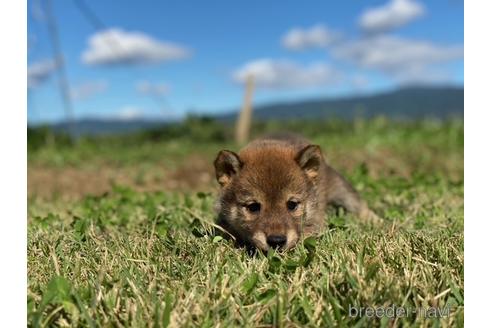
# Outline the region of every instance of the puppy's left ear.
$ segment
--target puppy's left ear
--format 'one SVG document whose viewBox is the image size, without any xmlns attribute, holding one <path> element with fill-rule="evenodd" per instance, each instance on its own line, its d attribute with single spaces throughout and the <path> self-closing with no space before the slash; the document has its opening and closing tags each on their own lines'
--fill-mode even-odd
<svg viewBox="0 0 492 328">
<path fill-rule="evenodd" d="M 308 145 L 302 149 L 298 152 L 295 158 L 296 161 L 304 172 L 305 172 L 308 177 L 313 179 L 317 177 L 323 160 L 321 149 L 318 145 Z"/>
<path fill-rule="evenodd" d="M 242 163 L 238 155 L 232 151 L 226 150 L 221 150 L 218 154 L 214 162 L 215 170 L 216 174 L 216 178 L 219 184 L 223 187 L 227 185 L 231 182 L 233 178 L 239 171 L 241 169 Z"/>
</svg>

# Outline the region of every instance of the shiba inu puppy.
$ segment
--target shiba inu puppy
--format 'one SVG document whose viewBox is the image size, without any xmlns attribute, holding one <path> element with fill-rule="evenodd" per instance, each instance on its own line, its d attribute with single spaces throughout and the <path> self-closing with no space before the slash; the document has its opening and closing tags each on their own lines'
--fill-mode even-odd
<svg viewBox="0 0 492 328">
<path fill-rule="evenodd" d="M 291 249 L 300 238 L 321 233 L 325 222 L 325 212 L 327 205 L 340 206 L 364 219 L 380 220 L 369 208 L 352 186 L 338 173 L 325 162 L 320 147 L 312 144 L 304 138 L 292 135 L 285 135 L 260 139 L 250 143 L 237 154 L 231 151 L 223 150 L 219 152 L 214 163 L 217 180 L 221 187 L 220 195 L 217 205 L 219 216 L 218 223 L 241 243 L 249 244 L 265 251 L 271 248 Z"/>
</svg>

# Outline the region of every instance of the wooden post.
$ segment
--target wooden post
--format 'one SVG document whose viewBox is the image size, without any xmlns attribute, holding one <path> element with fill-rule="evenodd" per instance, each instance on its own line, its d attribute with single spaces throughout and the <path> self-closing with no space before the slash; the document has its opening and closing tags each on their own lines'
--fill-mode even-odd
<svg viewBox="0 0 492 328">
<path fill-rule="evenodd" d="M 242 145 L 246 143 L 249 139 L 250 135 L 251 124 L 252 118 L 252 100 L 254 88 L 254 79 L 253 75 L 249 75 L 246 80 L 245 91 L 243 106 L 237 120 L 236 125 L 236 133 L 235 138 L 237 144 Z"/>
</svg>

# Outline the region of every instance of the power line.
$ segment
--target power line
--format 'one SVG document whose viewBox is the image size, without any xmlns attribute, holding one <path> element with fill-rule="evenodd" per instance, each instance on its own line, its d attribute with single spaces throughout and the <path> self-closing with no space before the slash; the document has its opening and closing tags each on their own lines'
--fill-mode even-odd
<svg viewBox="0 0 492 328">
<path fill-rule="evenodd" d="M 73 0 L 76 6 L 86 19 L 97 29 L 104 29 L 107 27 L 106 26 L 102 21 L 95 13 L 87 4 L 84 0 Z"/>
<path fill-rule="evenodd" d="M 107 26 L 98 16 L 87 4 L 84 0 L 73 0 L 76 7 L 82 15 L 96 31 L 102 30 L 107 28 Z M 116 39 L 109 37 L 104 39 L 107 43 L 113 52 L 116 53 L 119 51 L 124 51 L 124 47 Z"/>
<path fill-rule="evenodd" d="M 59 81 L 59 85 L 65 112 L 69 125 L 69 132 L 72 137 L 74 136 L 73 108 L 70 93 L 70 88 L 65 66 L 57 25 L 52 9 L 52 0 L 45 0 L 44 4 L 47 21 L 48 30 L 52 45 L 54 58 L 55 60 Z"/>
<path fill-rule="evenodd" d="M 82 15 L 92 26 L 96 31 L 106 29 L 108 25 L 103 22 L 103 21 L 87 3 L 85 0 L 73 0 L 76 7 Z M 168 110 L 172 112 L 172 109 L 168 102 L 164 96 L 155 94 L 147 95 L 154 100 L 165 115 Z M 126 50 L 123 46 L 114 38 L 109 37 L 104 39 L 114 53 Z"/>
</svg>

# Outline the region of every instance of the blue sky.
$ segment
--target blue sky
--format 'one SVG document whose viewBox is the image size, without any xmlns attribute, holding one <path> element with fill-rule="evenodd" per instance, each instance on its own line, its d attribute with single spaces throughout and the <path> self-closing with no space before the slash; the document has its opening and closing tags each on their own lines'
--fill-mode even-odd
<svg viewBox="0 0 492 328">
<path fill-rule="evenodd" d="M 238 108 L 243 98 L 243 84 L 247 76 L 253 76 L 256 83 L 254 104 L 378 91 L 409 84 L 446 84 L 463 85 L 463 2 L 458 0 L 434 1 L 398 0 L 370 1 L 175 1 L 84 0 L 78 3 L 85 3 L 105 25 L 94 27 L 76 6 L 77 0 L 52 0 L 54 13 L 57 20 L 76 118 L 95 117 L 128 119 L 136 117 L 157 118 L 178 118 L 190 113 L 217 113 Z M 29 0 L 28 5 L 28 120 L 33 123 L 63 120 L 64 114 L 47 26 L 45 0 Z"/>
</svg>

